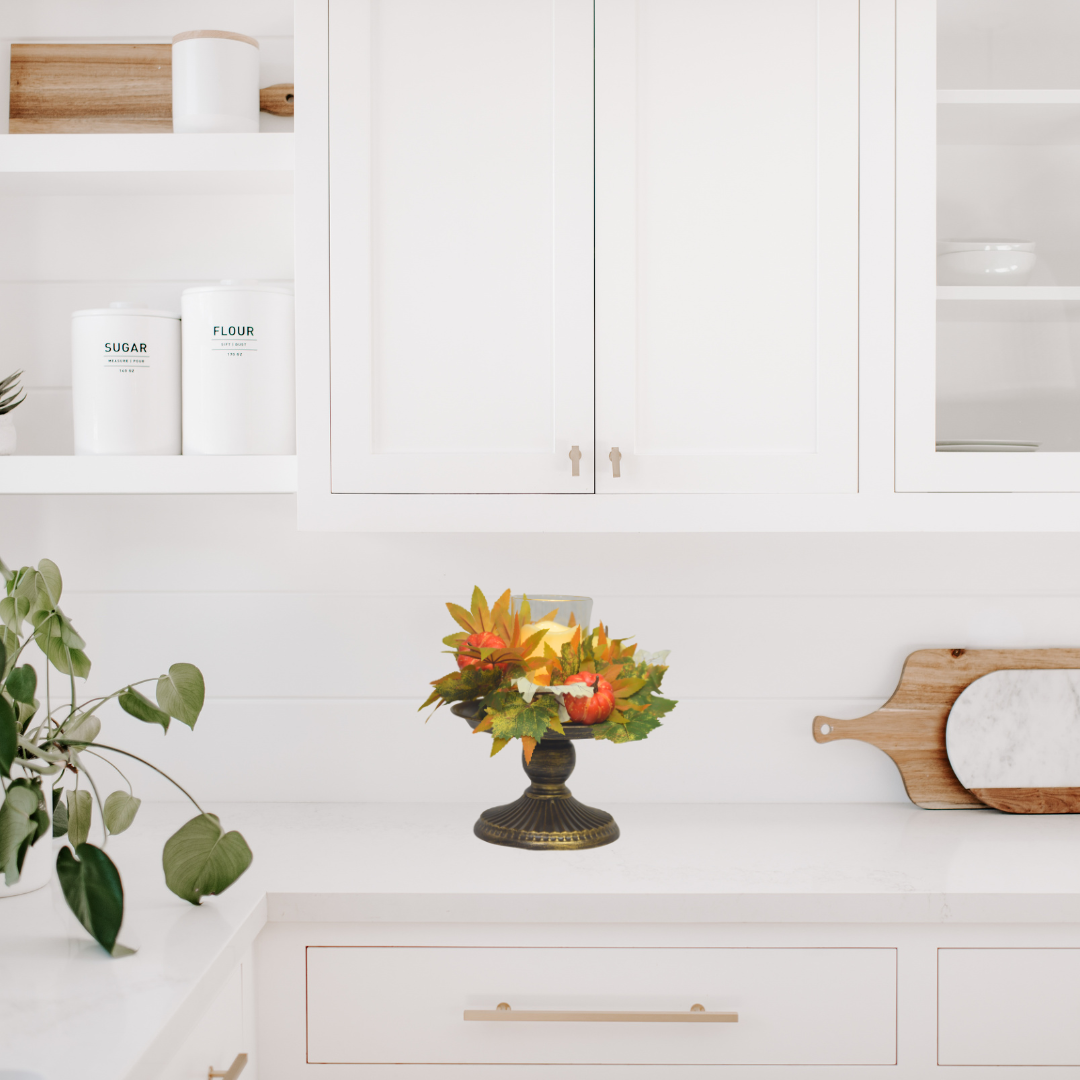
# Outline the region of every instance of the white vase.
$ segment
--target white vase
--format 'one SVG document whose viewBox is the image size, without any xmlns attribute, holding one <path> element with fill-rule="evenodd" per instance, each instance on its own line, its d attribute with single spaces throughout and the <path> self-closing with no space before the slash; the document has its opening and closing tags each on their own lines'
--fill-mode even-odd
<svg viewBox="0 0 1080 1080">
<path fill-rule="evenodd" d="M 0 419 L 0 456 L 14 455 L 16 450 L 16 430 L 13 419 L 10 414 L 1 414 Z"/>
<path fill-rule="evenodd" d="M 19 895 L 37 890 L 48 884 L 52 877 L 55 860 L 53 848 L 51 810 L 52 786 L 44 786 L 46 811 L 50 819 L 46 834 L 30 847 L 26 855 L 19 881 L 10 887 L 5 884 L 3 874 L 0 872 L 0 898 Z"/>
</svg>

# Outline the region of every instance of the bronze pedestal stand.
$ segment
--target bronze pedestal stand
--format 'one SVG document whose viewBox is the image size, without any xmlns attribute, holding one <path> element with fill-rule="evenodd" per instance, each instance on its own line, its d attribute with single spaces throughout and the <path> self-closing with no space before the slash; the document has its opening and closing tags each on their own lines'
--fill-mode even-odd
<svg viewBox="0 0 1080 1080">
<path fill-rule="evenodd" d="M 522 755 L 523 767 L 531 783 L 522 796 L 513 803 L 485 810 L 474 826 L 474 834 L 488 843 L 539 850 L 569 850 L 599 847 L 619 839 L 619 829 L 612 816 L 606 811 L 587 806 L 575 799 L 565 783 L 574 769 L 576 758 L 574 741 L 580 739 L 594 740 L 589 726 L 566 725 L 562 737 L 552 731 L 536 744 L 530 764 L 526 764 Z M 452 705 L 452 713 L 466 719 L 474 729 L 481 718 L 477 702 Z"/>
</svg>

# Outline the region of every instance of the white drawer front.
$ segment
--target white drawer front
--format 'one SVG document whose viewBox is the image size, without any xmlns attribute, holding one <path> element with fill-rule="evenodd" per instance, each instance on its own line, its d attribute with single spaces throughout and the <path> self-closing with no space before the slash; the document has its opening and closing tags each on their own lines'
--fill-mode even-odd
<svg viewBox="0 0 1080 1080">
<path fill-rule="evenodd" d="M 1080 949 L 1054 948 L 947 949 L 938 950 L 938 1061 L 940 1065 L 1043 1066 L 1080 1065 Z"/>
<path fill-rule="evenodd" d="M 354 1064 L 893 1064 L 896 1060 L 896 950 L 884 948 L 570 948 L 310 946 L 307 950 L 307 1059 L 309 1063 Z M 738 1011 L 739 1023 L 465 1022 L 464 1009 L 493 1009 L 501 1002 L 528 1010 L 688 1010 L 697 1003 L 709 1011 Z"/>
</svg>

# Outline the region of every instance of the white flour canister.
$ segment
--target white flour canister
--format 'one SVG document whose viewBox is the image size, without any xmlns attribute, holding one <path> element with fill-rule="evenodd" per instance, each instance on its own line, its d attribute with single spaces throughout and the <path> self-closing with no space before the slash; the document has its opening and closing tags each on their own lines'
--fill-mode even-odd
<svg viewBox="0 0 1080 1080">
<path fill-rule="evenodd" d="M 291 286 L 246 281 L 225 281 L 220 284 L 187 288 L 182 294 L 183 378 L 183 454 L 260 455 L 290 455 L 295 453 L 295 387 L 294 304 Z"/>
<path fill-rule="evenodd" d="M 175 35 L 172 44 L 172 112 L 174 133 L 255 132 L 259 130 L 260 95 L 259 46 L 256 39 L 228 31 L 196 30 Z"/>
<path fill-rule="evenodd" d="M 175 313 L 146 309 L 135 304 L 116 302 L 108 308 L 77 311 L 72 315 L 72 386 L 75 454 L 134 455 L 173 455 L 181 452 L 181 387 L 180 320 Z"/>
</svg>

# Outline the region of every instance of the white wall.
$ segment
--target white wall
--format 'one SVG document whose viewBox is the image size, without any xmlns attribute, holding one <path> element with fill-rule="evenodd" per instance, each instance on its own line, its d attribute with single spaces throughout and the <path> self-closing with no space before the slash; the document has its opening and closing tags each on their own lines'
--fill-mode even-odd
<svg viewBox="0 0 1080 1080">
<path fill-rule="evenodd" d="M 892 801 L 906 798 L 892 763 L 877 750 L 856 742 L 816 745 L 809 734 L 814 714 L 852 717 L 875 709 L 891 694 L 906 653 L 925 646 L 1076 646 L 1080 640 L 1080 545 L 1069 535 L 374 535 L 298 533 L 291 496 L 0 497 L 0 555 L 10 566 L 52 557 L 65 573 L 64 607 L 86 640 L 94 667 L 86 691 L 111 691 L 127 680 L 157 675 L 178 659 L 197 663 L 207 676 L 208 704 L 194 734 L 176 722 L 167 736 L 114 710 L 100 737 L 150 757 L 208 803 L 233 800 L 462 801 L 485 805 L 515 797 L 526 783 L 513 748 L 488 761 L 489 741 L 443 710 L 426 724 L 417 709 L 430 680 L 450 669 L 439 639 L 455 629 L 442 604 L 448 599 L 466 603 L 475 582 L 492 595 L 506 588 L 592 594 L 595 615 L 650 649 L 673 649 L 666 688 L 681 704 L 650 740 L 627 746 L 583 744 L 572 789 L 597 805 L 621 801 Z M 136 764 L 137 794 L 171 798 L 170 792 Z M 103 765 L 98 775 L 108 791 L 114 788 Z"/>
</svg>

